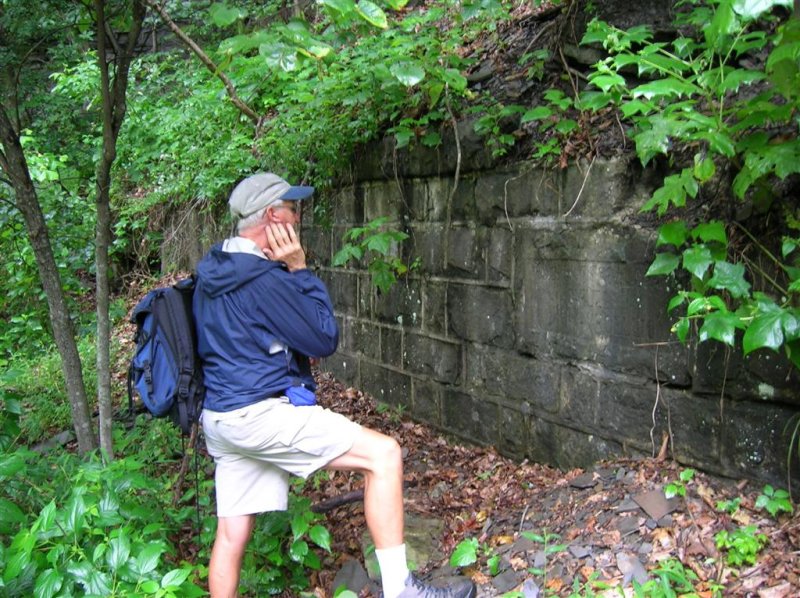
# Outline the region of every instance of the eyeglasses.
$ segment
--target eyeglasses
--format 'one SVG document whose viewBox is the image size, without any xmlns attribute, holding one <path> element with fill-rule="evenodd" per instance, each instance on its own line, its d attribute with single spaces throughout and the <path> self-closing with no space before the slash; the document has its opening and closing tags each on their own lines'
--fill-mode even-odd
<svg viewBox="0 0 800 598">
<path fill-rule="evenodd" d="M 290 204 L 280 204 L 273 206 L 275 209 L 282 208 L 290 210 L 293 214 L 297 214 L 298 210 L 298 207 L 296 203 L 292 203 Z"/>
</svg>

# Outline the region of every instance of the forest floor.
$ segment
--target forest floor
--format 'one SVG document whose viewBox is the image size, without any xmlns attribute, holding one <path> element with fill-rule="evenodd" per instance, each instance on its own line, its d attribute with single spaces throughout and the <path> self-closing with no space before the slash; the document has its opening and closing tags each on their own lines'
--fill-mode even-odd
<svg viewBox="0 0 800 598">
<path fill-rule="evenodd" d="M 777 598 L 800 595 L 800 514 L 772 516 L 754 505 L 764 487 L 753 482 L 725 480 L 698 472 L 684 484 L 686 496 L 665 500 L 664 487 L 679 480 L 683 468 L 668 459 L 623 459 L 599 463 L 591 469 L 563 471 L 537 464 L 506 459 L 490 448 L 470 446 L 444 437 L 430 428 L 404 418 L 399 411 L 379 406 L 371 397 L 353 388 L 346 388 L 326 373 L 319 376 L 319 402 L 366 426 L 397 438 L 404 450 L 406 516 L 434 518 L 443 522 L 435 556 L 419 570 L 421 575 L 452 574 L 448 560 L 462 540 L 477 539 L 477 562 L 460 570 L 476 582 L 479 596 L 498 596 L 515 591 L 521 596 L 560 596 L 633 595 L 633 580 L 641 584 L 660 575 L 670 578 L 678 594 L 647 592 L 643 596 L 699 595 L 750 596 Z M 335 559 L 311 580 L 319 597 L 329 596 L 334 576 L 348 558 L 361 559 L 365 524 L 361 500 L 351 500 L 359 495 L 360 476 L 336 473 L 303 492 L 326 513 L 326 524 L 332 532 Z M 739 555 L 753 554 L 761 533 L 765 544 L 752 564 L 729 565 L 730 551 L 717 549 L 715 537 L 722 530 L 732 531 L 753 525 L 755 532 L 739 537 Z M 740 500 L 738 510 L 732 515 L 720 508 L 719 502 Z M 684 580 L 692 585 L 679 589 Z"/>
</svg>

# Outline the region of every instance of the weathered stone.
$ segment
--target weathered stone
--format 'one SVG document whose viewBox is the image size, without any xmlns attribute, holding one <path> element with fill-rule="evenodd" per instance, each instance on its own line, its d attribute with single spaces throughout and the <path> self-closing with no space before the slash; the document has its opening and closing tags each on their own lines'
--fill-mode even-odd
<svg viewBox="0 0 800 598">
<path fill-rule="evenodd" d="M 447 331 L 446 318 L 447 288 L 447 283 L 430 280 L 426 280 L 423 286 L 423 331 L 439 335 L 445 335 Z"/>
<path fill-rule="evenodd" d="M 440 385 L 427 381 L 413 380 L 413 401 L 412 412 L 414 416 L 430 423 L 435 426 L 441 426 L 441 417 L 442 393 Z"/>
<path fill-rule="evenodd" d="M 505 228 L 498 229 L 494 228 L 489 231 L 488 243 L 485 249 L 486 273 L 486 280 L 491 283 L 500 283 L 505 284 L 509 282 L 512 276 L 513 262 L 513 233 Z"/>
<path fill-rule="evenodd" d="M 445 249 L 445 245 L 442 241 L 443 235 L 441 230 L 430 227 L 423 227 L 419 226 L 414 229 L 412 240 L 415 256 L 421 261 L 421 270 L 430 275 L 441 275 L 444 271 Z"/>
<path fill-rule="evenodd" d="M 321 276 L 325 282 L 333 303 L 336 307 L 337 313 L 353 316 L 358 315 L 358 275 L 353 273 L 340 270 L 335 270 L 321 273 Z"/>
<path fill-rule="evenodd" d="M 528 415 L 504 404 L 499 412 L 499 435 L 496 446 L 503 454 L 519 458 L 524 458 L 529 444 L 529 440 L 528 436 L 530 428 Z"/>
<path fill-rule="evenodd" d="M 474 397 L 466 393 L 446 389 L 443 396 L 442 415 L 442 424 L 444 428 L 454 434 L 471 440 L 480 444 L 489 444 L 496 441 L 498 420 L 498 405 L 492 402 L 485 397 Z"/>
<path fill-rule="evenodd" d="M 411 379 L 408 375 L 362 360 L 360 364 L 361 382 L 363 389 L 381 402 L 396 406 L 401 405 L 405 407 L 411 407 Z"/>
<path fill-rule="evenodd" d="M 448 290 L 447 310 L 450 328 L 457 337 L 470 341 L 509 348 L 514 345 L 514 330 L 512 326 L 512 307 L 509 293 L 501 289 L 495 289 L 478 286 L 451 284 Z"/>
<path fill-rule="evenodd" d="M 479 279 L 483 279 L 483 268 L 479 260 L 479 254 L 478 241 L 475 230 L 470 228 L 452 228 L 449 234 L 445 236 L 449 243 L 447 271 L 451 272 L 456 271 L 458 276 Z"/>
<path fill-rule="evenodd" d="M 367 222 L 382 217 L 387 217 L 390 222 L 396 222 L 400 220 L 401 210 L 404 203 L 404 198 L 402 190 L 398 188 L 394 181 L 376 181 L 363 185 L 364 193 L 364 217 Z"/>
<path fill-rule="evenodd" d="M 375 304 L 375 314 L 381 321 L 411 327 L 421 327 L 422 317 L 421 281 L 417 279 L 404 280 L 392 286 L 388 292 L 377 297 Z"/>
<path fill-rule="evenodd" d="M 362 353 L 372 358 L 376 358 L 380 356 L 380 327 L 372 322 L 363 320 L 353 320 L 350 325 L 350 341 L 348 344 L 351 351 L 355 353 Z"/>
<path fill-rule="evenodd" d="M 577 367 L 565 367 L 561 368 L 561 379 L 558 408 L 558 412 L 564 422 L 572 422 L 578 427 L 588 430 L 594 429 L 597 423 L 600 400 L 599 396 L 600 384 L 596 375 L 589 366 Z"/>
<path fill-rule="evenodd" d="M 397 327 L 393 327 L 381 326 L 380 332 L 381 361 L 386 364 L 398 368 L 403 368 L 403 330 Z"/>
<path fill-rule="evenodd" d="M 430 377 L 434 380 L 447 384 L 455 384 L 459 379 L 461 368 L 461 350 L 459 344 L 435 339 L 417 334 L 407 334 L 405 338 L 405 349 L 403 357 L 403 365 L 405 369 L 413 373 Z"/>
</svg>

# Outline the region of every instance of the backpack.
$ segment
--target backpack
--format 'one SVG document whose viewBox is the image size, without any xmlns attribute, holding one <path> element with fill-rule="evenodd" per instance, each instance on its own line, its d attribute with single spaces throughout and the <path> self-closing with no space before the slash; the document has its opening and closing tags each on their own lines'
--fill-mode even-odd
<svg viewBox="0 0 800 598">
<path fill-rule="evenodd" d="M 135 391 L 148 411 L 155 417 L 169 417 L 181 430 L 184 436 L 190 435 L 192 427 L 199 419 L 205 394 L 201 364 L 196 349 L 196 334 L 191 302 L 196 284 L 193 276 L 171 286 L 152 290 L 137 304 L 132 313 L 131 320 L 136 326 L 135 340 L 136 348 L 129 366 L 128 377 L 129 408 L 133 414 L 133 396 Z"/>
</svg>

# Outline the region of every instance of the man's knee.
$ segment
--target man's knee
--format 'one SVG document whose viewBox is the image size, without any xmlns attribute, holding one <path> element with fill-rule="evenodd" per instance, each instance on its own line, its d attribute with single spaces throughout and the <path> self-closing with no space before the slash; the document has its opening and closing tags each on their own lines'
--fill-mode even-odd
<svg viewBox="0 0 800 598">
<path fill-rule="evenodd" d="M 225 545 L 226 549 L 232 549 L 238 551 L 243 550 L 249 541 L 251 536 L 255 521 L 255 516 L 243 516 L 239 517 L 220 517 L 218 520 L 218 527 L 215 541 Z"/>
<path fill-rule="evenodd" d="M 381 436 L 375 443 L 373 455 L 376 467 L 388 471 L 394 471 L 402 468 L 402 450 L 398 442 L 394 438 L 387 436 Z"/>
</svg>

